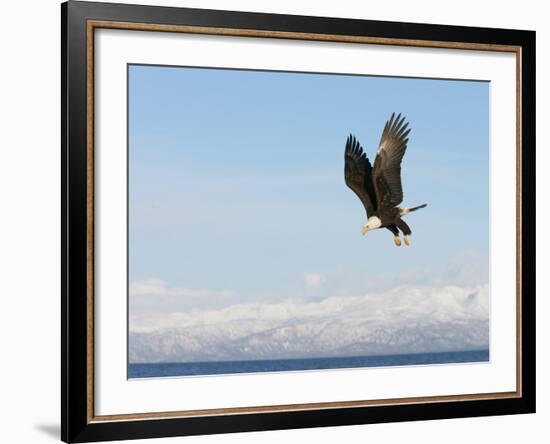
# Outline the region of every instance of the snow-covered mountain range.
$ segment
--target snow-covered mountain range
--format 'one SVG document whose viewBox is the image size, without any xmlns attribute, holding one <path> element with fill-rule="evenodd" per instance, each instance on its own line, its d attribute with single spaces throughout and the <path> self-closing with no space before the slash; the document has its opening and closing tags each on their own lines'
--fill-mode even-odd
<svg viewBox="0 0 550 444">
<path fill-rule="evenodd" d="M 170 314 L 169 321 L 162 324 L 150 320 L 142 324 L 131 319 L 129 362 L 167 362 L 266 359 L 393 354 L 404 353 L 469 350 L 489 348 L 489 285 L 472 287 L 403 287 L 384 292 L 360 296 L 334 297 L 312 302 L 285 302 L 269 304 L 238 304 L 215 310 L 194 310 Z"/>
</svg>

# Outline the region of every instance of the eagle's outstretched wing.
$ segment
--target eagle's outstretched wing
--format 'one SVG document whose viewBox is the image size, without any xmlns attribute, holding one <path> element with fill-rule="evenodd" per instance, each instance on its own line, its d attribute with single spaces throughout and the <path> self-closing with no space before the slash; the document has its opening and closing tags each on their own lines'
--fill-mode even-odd
<svg viewBox="0 0 550 444">
<path fill-rule="evenodd" d="M 345 151 L 345 181 L 347 186 L 355 192 L 363 204 L 369 218 L 376 210 L 376 196 L 372 179 L 372 166 L 370 162 L 359 143 L 354 136 L 349 135 L 346 142 Z"/>
<path fill-rule="evenodd" d="M 407 137 L 410 131 L 404 117 L 399 114 L 396 118 L 394 112 L 390 119 L 386 123 L 382 134 L 373 168 L 373 180 L 379 207 L 383 207 L 388 209 L 399 205 L 403 200 L 403 194 L 401 178 L 401 162 L 407 147 L 408 138 Z"/>
</svg>

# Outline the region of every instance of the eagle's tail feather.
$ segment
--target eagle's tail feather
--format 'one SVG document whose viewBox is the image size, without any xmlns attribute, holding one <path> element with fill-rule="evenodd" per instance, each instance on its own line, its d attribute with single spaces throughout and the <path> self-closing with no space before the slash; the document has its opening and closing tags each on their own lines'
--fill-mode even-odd
<svg viewBox="0 0 550 444">
<path fill-rule="evenodd" d="M 426 207 L 427 205 L 428 204 L 423 204 L 410 208 L 405 208 L 401 209 L 401 216 L 405 215 L 409 213 Z"/>
</svg>

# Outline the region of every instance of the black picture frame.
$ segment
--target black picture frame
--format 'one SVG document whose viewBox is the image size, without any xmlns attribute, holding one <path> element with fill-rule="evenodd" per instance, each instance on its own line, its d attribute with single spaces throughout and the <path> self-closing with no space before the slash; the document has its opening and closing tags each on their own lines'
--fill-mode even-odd
<svg viewBox="0 0 550 444">
<path fill-rule="evenodd" d="M 61 5 L 62 139 L 61 179 L 62 199 L 62 286 L 61 341 L 62 346 L 61 423 L 61 439 L 66 442 L 83 442 L 299 428 L 528 413 L 535 412 L 535 111 L 535 31 L 512 30 L 301 16 L 69 1 Z M 521 352 L 521 395 L 508 398 L 429 402 L 285 411 L 241 413 L 225 415 L 96 421 L 90 414 L 89 376 L 93 369 L 88 358 L 90 337 L 93 327 L 87 296 L 89 289 L 89 194 L 87 146 L 89 142 L 87 96 L 87 33 L 89 20 L 234 29 L 323 35 L 470 43 L 488 45 L 510 45 L 520 48 L 521 104 L 521 147 L 520 170 L 521 256 L 517 259 L 522 271 L 518 289 L 521 293 L 520 344 Z"/>
</svg>

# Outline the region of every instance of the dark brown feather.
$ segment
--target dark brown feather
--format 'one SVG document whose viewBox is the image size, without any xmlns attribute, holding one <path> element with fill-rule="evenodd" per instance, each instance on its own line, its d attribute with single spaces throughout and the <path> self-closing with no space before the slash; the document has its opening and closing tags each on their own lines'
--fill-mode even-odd
<svg viewBox="0 0 550 444">
<path fill-rule="evenodd" d="M 394 112 L 391 117 L 386 123 L 383 130 L 377 153 L 372 174 L 374 178 L 374 182 L 377 199 L 379 203 L 379 211 L 382 211 L 382 207 L 387 210 L 400 204 L 403 200 L 403 194 L 401 178 L 401 163 L 407 147 L 408 138 L 407 137 L 410 131 L 404 117 L 400 114 L 396 117 Z"/>
<path fill-rule="evenodd" d="M 376 202 L 376 195 L 372 178 L 372 166 L 370 162 L 359 143 L 353 135 L 349 135 L 346 142 L 345 153 L 345 181 L 347 186 L 354 191 L 364 205 L 368 217 L 372 216 L 375 212 L 377 207 Z"/>
</svg>

